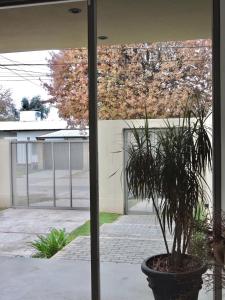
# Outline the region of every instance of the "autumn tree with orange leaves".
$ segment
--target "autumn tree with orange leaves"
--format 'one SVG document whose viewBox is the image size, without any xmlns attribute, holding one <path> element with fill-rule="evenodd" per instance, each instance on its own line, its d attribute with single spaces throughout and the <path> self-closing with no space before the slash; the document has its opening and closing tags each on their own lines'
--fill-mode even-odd
<svg viewBox="0 0 225 300">
<path fill-rule="evenodd" d="M 102 46 L 98 48 L 98 111 L 100 119 L 130 119 L 143 118 L 146 110 L 149 117 L 155 118 L 172 117 L 177 117 L 188 101 L 191 101 L 194 110 L 197 105 L 196 101 L 201 102 L 205 107 L 206 111 L 210 109 L 212 102 L 211 64 L 212 59 L 211 40 L 195 40 L 197 41 L 151 43 L 145 44 L 110 46 Z M 52 80 L 49 84 L 44 84 L 49 93 L 51 102 L 55 103 L 59 109 L 60 116 L 68 120 L 82 123 L 88 120 L 88 72 L 87 49 L 66 49 L 52 54 L 49 64 Z"/>
</svg>

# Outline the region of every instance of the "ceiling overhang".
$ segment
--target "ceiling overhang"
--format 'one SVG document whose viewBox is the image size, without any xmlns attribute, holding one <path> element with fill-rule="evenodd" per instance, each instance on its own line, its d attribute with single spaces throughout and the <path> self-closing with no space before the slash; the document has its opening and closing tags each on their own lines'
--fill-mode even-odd
<svg viewBox="0 0 225 300">
<path fill-rule="evenodd" d="M 46 5 L 63 3 L 68 2 L 72 2 L 81 1 L 79 0 L 1 0 L 0 3 L 0 9 L 16 8 L 21 7 L 35 6 Z"/>
<path fill-rule="evenodd" d="M 100 42 L 104 44 L 117 44 L 160 41 L 211 38 L 211 0 L 169 0 L 98 0 L 98 35 L 108 36 L 108 39 Z M 0 0 L 0 53 L 9 52 L 67 48 L 87 46 L 87 1 L 64 1 L 50 0 L 46 1 L 34 0 Z M 73 14 L 68 10 L 74 7 L 81 9 L 81 13 L 77 14 Z"/>
</svg>

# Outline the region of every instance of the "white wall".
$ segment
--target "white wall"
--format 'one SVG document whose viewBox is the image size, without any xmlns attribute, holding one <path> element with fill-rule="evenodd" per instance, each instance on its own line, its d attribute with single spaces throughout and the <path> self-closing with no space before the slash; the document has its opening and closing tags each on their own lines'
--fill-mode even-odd
<svg viewBox="0 0 225 300">
<path fill-rule="evenodd" d="M 37 120 L 41 121 L 40 112 L 38 111 L 20 111 L 20 121 L 24 122 L 39 121 Z"/>
<path fill-rule="evenodd" d="M 119 120 L 100 120 L 98 125 L 99 129 L 99 186 L 100 208 L 101 211 L 107 211 L 111 212 L 124 213 L 124 184 L 123 180 L 122 171 L 124 161 L 123 144 L 123 129 L 132 126 L 132 122 L 136 126 L 144 126 L 144 120 L 129 120 L 125 121 Z M 165 121 L 162 119 L 153 119 L 149 121 L 149 126 L 153 128 L 161 128 L 165 127 Z M 178 125 L 179 119 L 169 119 L 170 123 L 173 124 Z M 210 172 L 207 176 L 210 187 L 212 177 Z M 209 119 L 209 123 L 211 122 Z M 112 176 L 110 175 L 115 174 Z"/>
<path fill-rule="evenodd" d="M 11 170 L 10 157 L 10 142 L 6 140 L 0 140 L 0 166 L 1 170 L 0 175 L 0 208 L 6 208 L 11 206 L 11 181 L 10 174 Z"/>
</svg>

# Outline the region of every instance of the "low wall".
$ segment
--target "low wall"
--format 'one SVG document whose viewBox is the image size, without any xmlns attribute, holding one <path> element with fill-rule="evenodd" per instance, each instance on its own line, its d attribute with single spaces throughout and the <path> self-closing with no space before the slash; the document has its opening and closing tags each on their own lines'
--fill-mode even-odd
<svg viewBox="0 0 225 300">
<path fill-rule="evenodd" d="M 99 186 L 100 208 L 101 211 L 106 211 L 120 213 L 124 213 L 125 204 L 124 189 L 124 183 L 122 171 L 124 164 L 124 154 L 123 150 L 124 144 L 124 136 L 123 131 L 133 124 L 137 127 L 140 127 L 144 125 L 144 120 L 100 120 L 98 125 L 99 131 L 98 133 L 99 137 Z M 165 119 L 151 119 L 149 122 L 149 128 L 165 128 Z M 169 119 L 170 124 L 179 125 L 179 120 L 177 119 Z M 210 187 L 212 177 L 210 172 L 207 175 L 207 180 Z M 211 121 L 209 118 L 208 125 L 210 125 Z"/>
<path fill-rule="evenodd" d="M 124 129 L 128 129 L 133 124 L 139 127 L 144 125 L 144 120 L 128 120 L 124 121 L 120 120 L 100 120 L 99 123 L 99 167 L 99 187 L 100 211 L 113 212 L 124 214 L 125 205 L 123 173 L 122 172 L 124 164 L 124 154 L 123 150 L 124 146 Z M 11 168 L 10 163 L 10 141 L 0 139 L 0 164 L 1 168 L 0 181 L 0 207 L 7 207 L 11 206 L 11 192 L 10 172 Z M 161 128 L 165 127 L 164 119 L 154 119 L 149 121 L 149 126 L 152 128 Z M 212 176 L 210 171 L 206 177 L 210 188 L 212 185 Z M 178 126 L 178 119 L 171 119 L 170 122 Z M 85 146 L 84 152 L 88 153 L 88 142 Z M 88 159 L 86 159 L 85 169 L 88 168 Z M 212 120 L 208 119 L 208 125 L 210 126 Z"/>
</svg>

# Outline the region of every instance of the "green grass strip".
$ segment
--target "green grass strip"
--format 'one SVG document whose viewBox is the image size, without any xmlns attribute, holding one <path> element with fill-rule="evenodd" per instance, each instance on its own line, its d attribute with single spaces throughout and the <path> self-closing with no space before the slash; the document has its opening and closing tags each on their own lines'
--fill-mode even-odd
<svg viewBox="0 0 225 300">
<path fill-rule="evenodd" d="M 79 236 L 89 236 L 90 234 L 90 221 L 88 221 L 76 229 L 72 231 L 69 235 L 69 238 L 70 242 Z M 100 226 L 107 223 L 112 223 L 117 220 L 120 216 L 120 214 L 112 213 L 101 212 L 99 216 L 99 220 Z"/>
</svg>

